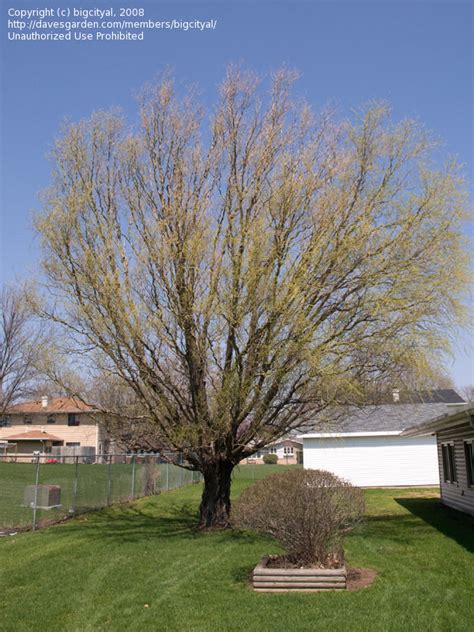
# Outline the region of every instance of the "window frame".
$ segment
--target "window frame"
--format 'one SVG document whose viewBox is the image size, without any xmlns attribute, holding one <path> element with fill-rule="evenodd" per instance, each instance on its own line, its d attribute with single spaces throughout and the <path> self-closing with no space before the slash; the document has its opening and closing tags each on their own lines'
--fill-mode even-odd
<svg viewBox="0 0 474 632">
<path fill-rule="evenodd" d="M 466 473 L 467 482 L 467 486 L 470 488 L 474 487 L 474 440 L 464 440 L 464 454 Z"/>
<path fill-rule="evenodd" d="M 68 421 L 67 425 L 70 427 L 76 427 L 80 425 L 80 421 L 77 415 L 77 413 L 68 413 Z"/>
<path fill-rule="evenodd" d="M 442 460 L 443 474 L 443 478 L 445 483 L 458 484 L 458 476 L 456 464 L 456 460 L 455 445 L 454 441 L 441 443 Z"/>
</svg>

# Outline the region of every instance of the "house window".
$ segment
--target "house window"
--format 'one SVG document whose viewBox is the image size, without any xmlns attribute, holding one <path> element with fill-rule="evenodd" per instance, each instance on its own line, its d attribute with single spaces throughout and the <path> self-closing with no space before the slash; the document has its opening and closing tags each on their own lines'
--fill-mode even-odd
<svg viewBox="0 0 474 632">
<path fill-rule="evenodd" d="M 444 482 L 457 483 L 457 474 L 455 460 L 455 455 L 454 446 L 453 442 L 448 444 L 442 444 L 442 459 Z"/>
<path fill-rule="evenodd" d="M 26 424 L 31 424 L 32 422 L 31 416 L 29 415 L 25 415 L 23 419 L 23 423 Z"/>
<path fill-rule="evenodd" d="M 11 422 L 9 418 L 8 417 L 4 417 L 6 418 L 0 419 L 0 427 L 11 427 Z"/>
<path fill-rule="evenodd" d="M 294 448 L 292 447 L 284 447 L 284 454 L 287 455 L 293 455 L 294 451 Z"/>
<path fill-rule="evenodd" d="M 80 424 L 79 420 L 76 414 L 74 413 L 69 413 L 68 416 L 68 426 L 79 426 Z"/>
<path fill-rule="evenodd" d="M 80 447 L 80 442 L 66 442 L 66 447 Z"/>
<path fill-rule="evenodd" d="M 464 444 L 465 458 L 466 466 L 467 482 L 469 487 L 474 487 L 474 457 L 473 442 L 465 442 Z"/>
<path fill-rule="evenodd" d="M 277 448 L 275 447 L 271 447 L 270 449 L 270 453 L 273 454 L 277 454 Z"/>
<path fill-rule="evenodd" d="M 56 419 L 53 415 L 49 415 L 47 418 L 47 424 L 54 424 L 56 423 Z"/>
</svg>

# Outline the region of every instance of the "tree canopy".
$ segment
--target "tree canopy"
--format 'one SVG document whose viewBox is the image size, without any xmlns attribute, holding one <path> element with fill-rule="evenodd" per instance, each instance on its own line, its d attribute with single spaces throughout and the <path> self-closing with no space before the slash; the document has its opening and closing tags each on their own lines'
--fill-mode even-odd
<svg viewBox="0 0 474 632">
<path fill-rule="evenodd" d="M 231 468 L 260 447 L 296 428 L 329 405 L 356 399 L 359 384 L 392 378 L 399 372 L 427 365 L 435 351 L 449 347 L 449 333 L 462 316 L 467 263 L 462 234 L 467 199 L 458 167 L 452 162 L 439 168 L 433 160 L 433 143 L 422 127 L 411 119 L 393 123 L 388 106 L 374 102 L 342 121 L 329 109 L 316 116 L 308 105 L 292 96 L 294 73 L 282 69 L 273 75 L 268 92 L 255 74 L 231 67 L 222 82 L 214 109 L 205 111 L 192 92 L 182 95 L 169 76 L 145 88 L 139 100 L 140 124 L 131 127 L 117 111 L 95 113 L 87 120 L 66 124 L 53 150 L 53 183 L 45 197 L 45 207 L 37 222 L 44 248 L 43 266 L 55 301 L 42 311 L 68 331 L 78 352 L 92 354 L 102 369 L 121 380 L 134 392 L 148 420 L 154 424 L 164 445 L 181 451 L 188 465 L 204 473 L 205 486 L 201 511 L 202 526 L 226 526 L 228 519 Z"/>
</svg>

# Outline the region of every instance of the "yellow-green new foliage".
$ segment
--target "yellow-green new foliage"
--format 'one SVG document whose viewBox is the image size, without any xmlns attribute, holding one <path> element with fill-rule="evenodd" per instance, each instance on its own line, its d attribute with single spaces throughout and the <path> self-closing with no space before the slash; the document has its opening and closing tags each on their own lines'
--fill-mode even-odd
<svg viewBox="0 0 474 632">
<path fill-rule="evenodd" d="M 210 461 L 238 461 L 301 423 L 326 406 L 350 397 L 355 385 L 374 378 L 385 379 L 408 367 L 423 366 L 435 350 L 448 348 L 450 330 L 461 318 L 467 266 L 461 229 L 467 203 L 457 165 L 434 166 L 430 137 L 413 121 L 392 122 L 387 106 L 373 103 L 347 120 L 338 121 L 330 110 L 316 117 L 308 105 L 290 97 L 294 75 L 284 70 L 274 75 L 268 95 L 256 76 L 232 67 L 223 81 L 215 107 L 207 112 L 191 96 L 179 97 L 169 77 L 145 89 L 140 100 L 140 125 L 132 128 L 115 112 L 99 112 L 87 120 L 67 125 L 53 151 L 54 181 L 37 224 L 43 240 L 43 265 L 56 297 L 55 310 L 44 310 L 73 333 L 78 347 L 99 350 L 108 369 L 132 388 L 167 445 L 180 449 L 192 465 L 203 470 Z"/>
</svg>

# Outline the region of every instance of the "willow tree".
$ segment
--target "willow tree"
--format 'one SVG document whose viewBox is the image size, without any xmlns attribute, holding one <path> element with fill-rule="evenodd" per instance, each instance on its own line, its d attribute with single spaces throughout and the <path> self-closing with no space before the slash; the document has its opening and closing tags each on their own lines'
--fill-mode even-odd
<svg viewBox="0 0 474 632">
<path fill-rule="evenodd" d="M 293 74 L 283 70 L 273 75 L 269 91 L 254 75 L 234 68 L 227 71 L 213 109 L 206 113 L 191 93 L 180 96 L 169 77 L 145 89 L 139 101 L 140 122 L 130 128 L 116 111 L 96 113 L 88 120 L 66 125 L 53 151 L 53 182 L 37 224 L 43 240 L 43 264 L 55 301 L 46 314 L 70 332 L 79 353 L 99 353 L 102 366 L 132 389 L 164 445 L 182 453 L 186 466 L 201 471 L 205 480 L 199 518 L 202 527 L 220 527 L 229 524 L 231 471 L 243 458 L 309 420 L 316 413 L 342 398 L 350 399 L 356 384 L 396 374 L 400 368 L 422 363 L 432 351 L 448 345 L 448 329 L 459 317 L 466 264 L 460 229 L 466 200 L 455 164 L 437 169 L 431 162 L 432 142 L 414 121 L 393 122 L 386 106 L 374 103 L 342 122 L 330 112 L 315 116 L 308 105 L 292 97 Z"/>
</svg>

